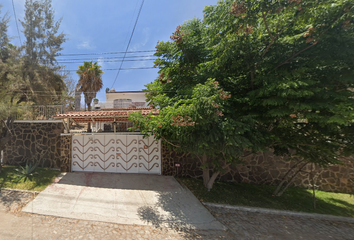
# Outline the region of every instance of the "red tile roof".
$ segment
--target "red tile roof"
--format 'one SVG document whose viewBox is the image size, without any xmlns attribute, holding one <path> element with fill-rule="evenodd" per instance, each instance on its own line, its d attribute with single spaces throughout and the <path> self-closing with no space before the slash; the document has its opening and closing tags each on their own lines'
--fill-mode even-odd
<svg viewBox="0 0 354 240">
<path fill-rule="evenodd" d="M 74 112 L 70 112 L 53 116 L 56 119 L 62 119 L 69 118 L 75 121 L 76 122 L 112 122 L 117 121 L 115 122 L 124 121 L 128 121 L 128 115 L 129 113 L 141 111 L 143 115 L 147 115 L 151 113 L 154 115 L 158 115 L 159 111 L 160 110 L 148 108 L 143 108 L 145 109 L 118 109 L 112 110 L 106 111 L 108 110 L 101 111 L 103 110 L 94 111 Z"/>
</svg>

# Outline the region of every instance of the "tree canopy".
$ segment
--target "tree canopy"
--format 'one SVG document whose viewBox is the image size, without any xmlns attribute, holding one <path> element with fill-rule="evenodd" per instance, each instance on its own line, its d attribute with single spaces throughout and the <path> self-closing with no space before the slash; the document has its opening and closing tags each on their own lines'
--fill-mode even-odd
<svg viewBox="0 0 354 240">
<path fill-rule="evenodd" d="M 92 110 L 91 109 L 91 105 L 92 101 L 96 96 L 97 92 L 103 87 L 102 76 L 103 72 L 97 62 L 89 61 L 90 62 L 84 61 L 84 64 L 79 66 L 78 70 L 76 72 L 79 76 L 80 78 L 78 83 L 77 86 L 84 95 L 85 99 L 85 103 L 88 107 L 88 111 Z"/>
<path fill-rule="evenodd" d="M 179 150 L 193 153 L 201 159 L 204 172 L 204 183 L 210 189 L 215 178 L 227 166 L 236 162 L 246 151 L 253 152 L 272 149 L 279 155 L 294 155 L 312 162 L 324 165 L 338 162 L 338 156 L 353 153 L 353 118 L 354 96 L 353 87 L 354 41 L 353 30 L 354 2 L 349 0 L 290 0 L 286 1 L 250 0 L 224 0 L 213 6 L 205 7 L 203 20 L 192 19 L 177 27 L 169 42 L 161 42 L 156 45 L 158 59 L 154 62 L 159 69 L 159 77 L 153 82 L 147 85 L 147 94 L 150 104 L 160 108 L 160 115 L 144 117 L 137 113 L 130 116 L 140 130 L 146 134 L 155 134 L 156 138 L 165 140 Z M 209 170 L 213 170 L 213 176 L 209 178 Z"/>
<path fill-rule="evenodd" d="M 54 21 L 54 12 L 52 8 L 50 0 L 38 1 L 26 0 L 25 7 L 25 19 L 21 21 L 25 38 L 24 46 L 15 46 L 11 44 L 11 36 L 9 36 L 7 31 L 9 19 L 8 14 L 0 15 L 0 119 L 0 150 L 3 148 L 9 136 L 9 130 L 16 114 L 20 113 L 19 106 L 27 104 L 54 104 L 62 102 L 62 96 L 66 89 L 64 81 L 66 76 L 60 72 L 61 68 L 56 61 L 56 57 L 61 49 L 62 44 L 66 39 L 64 33 L 58 33 L 60 21 Z"/>
</svg>

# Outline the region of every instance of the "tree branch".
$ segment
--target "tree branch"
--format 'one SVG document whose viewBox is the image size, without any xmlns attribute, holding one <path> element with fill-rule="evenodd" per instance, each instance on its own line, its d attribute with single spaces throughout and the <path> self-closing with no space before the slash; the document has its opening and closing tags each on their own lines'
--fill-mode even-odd
<svg viewBox="0 0 354 240">
<path fill-rule="evenodd" d="M 175 147 L 179 148 L 181 147 L 170 142 L 163 137 L 161 135 L 161 138 L 169 144 Z"/>
<path fill-rule="evenodd" d="M 285 61 L 276 66 L 274 70 L 275 70 L 281 66 L 286 64 L 294 58 L 303 52 L 316 45 L 317 44 L 317 40 L 316 42 L 309 46 L 308 46 L 305 48 L 296 53 L 289 58 Z"/>
<path fill-rule="evenodd" d="M 269 27 L 266 20 L 266 16 L 262 10 L 262 17 L 267 31 L 270 37 L 273 38 L 273 36 L 270 31 Z"/>
</svg>

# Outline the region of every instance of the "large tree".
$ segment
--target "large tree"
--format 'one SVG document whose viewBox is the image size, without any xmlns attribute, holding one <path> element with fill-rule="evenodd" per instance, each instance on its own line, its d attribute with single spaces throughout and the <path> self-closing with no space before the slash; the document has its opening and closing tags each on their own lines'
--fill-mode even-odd
<svg viewBox="0 0 354 240">
<path fill-rule="evenodd" d="M 130 117 L 141 131 L 165 140 L 181 151 L 192 152 L 201 159 L 205 185 L 210 189 L 216 177 L 229 165 L 236 162 L 246 152 L 274 149 L 275 154 L 296 156 L 305 162 L 312 162 L 324 165 L 338 162 L 338 156 L 353 153 L 353 110 L 354 104 L 353 81 L 354 49 L 352 45 L 354 39 L 353 30 L 354 2 L 347 0 L 296 0 L 282 1 L 254 0 L 236 1 L 226 0 L 205 8 L 203 21 L 193 19 L 178 27 L 171 37 L 172 42 L 161 42 L 156 46 L 158 58 L 155 63 L 159 68 L 159 78 L 147 85 L 148 99 L 152 104 L 161 107 L 159 116 L 142 116 L 137 113 Z M 213 172 L 212 178 L 208 175 Z"/>
<path fill-rule="evenodd" d="M 21 113 L 19 106 L 29 104 L 51 104 L 60 102 L 62 93 L 65 89 L 65 85 L 60 70 L 60 66 L 56 63 L 55 58 L 61 49 L 61 45 L 65 40 L 64 34 L 58 32 L 60 22 L 54 22 L 54 13 L 51 6 L 51 1 L 33 1 L 27 0 L 25 7 L 25 19 L 21 21 L 26 41 L 23 46 L 17 47 L 11 44 L 7 32 L 7 28 L 9 19 L 6 14 L 0 17 L 0 117 L 0 150 L 2 150 L 11 134 L 10 129 L 16 114 Z"/>
<path fill-rule="evenodd" d="M 54 11 L 51 4 L 51 0 L 44 0 L 40 1 L 26 0 L 25 7 L 25 16 L 23 21 L 20 21 L 22 25 L 24 34 L 26 40 L 23 47 L 24 48 L 23 79 L 22 96 L 21 101 L 32 101 L 36 103 L 47 104 L 52 104 L 60 101 L 62 92 L 65 88 L 64 78 L 61 73 L 61 68 L 57 63 L 56 58 L 62 49 L 62 45 L 66 40 L 64 33 L 59 33 L 59 29 L 61 20 L 55 22 L 54 15 Z M 40 92 L 43 94 L 36 94 Z"/>
<path fill-rule="evenodd" d="M 103 84 L 102 80 L 102 76 L 103 72 L 97 62 L 90 61 L 88 62 L 84 61 L 83 65 L 80 65 L 78 70 L 76 72 L 79 76 L 80 77 L 76 88 L 84 94 L 85 102 L 88 108 L 88 111 L 91 111 L 91 105 L 92 101 L 96 96 L 97 92 L 102 88 Z M 87 132 L 91 132 L 90 122 L 88 126 Z"/>
</svg>

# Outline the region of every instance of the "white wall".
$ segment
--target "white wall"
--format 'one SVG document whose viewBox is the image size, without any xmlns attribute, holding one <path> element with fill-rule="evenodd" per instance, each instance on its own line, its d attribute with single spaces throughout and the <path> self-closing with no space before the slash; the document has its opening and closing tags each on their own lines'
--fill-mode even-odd
<svg viewBox="0 0 354 240">
<path fill-rule="evenodd" d="M 113 101 L 116 99 L 131 99 L 133 103 L 134 102 L 146 102 L 145 92 L 109 92 L 111 93 L 106 93 L 106 103 L 101 103 L 101 108 L 112 108 L 113 106 Z M 148 105 L 144 106 L 147 107 L 147 106 Z"/>
<path fill-rule="evenodd" d="M 112 104 L 115 99 L 132 99 L 132 102 L 144 102 L 146 101 L 145 92 L 130 93 L 128 92 L 116 92 L 114 93 L 106 93 L 106 103 L 112 102 Z"/>
</svg>

